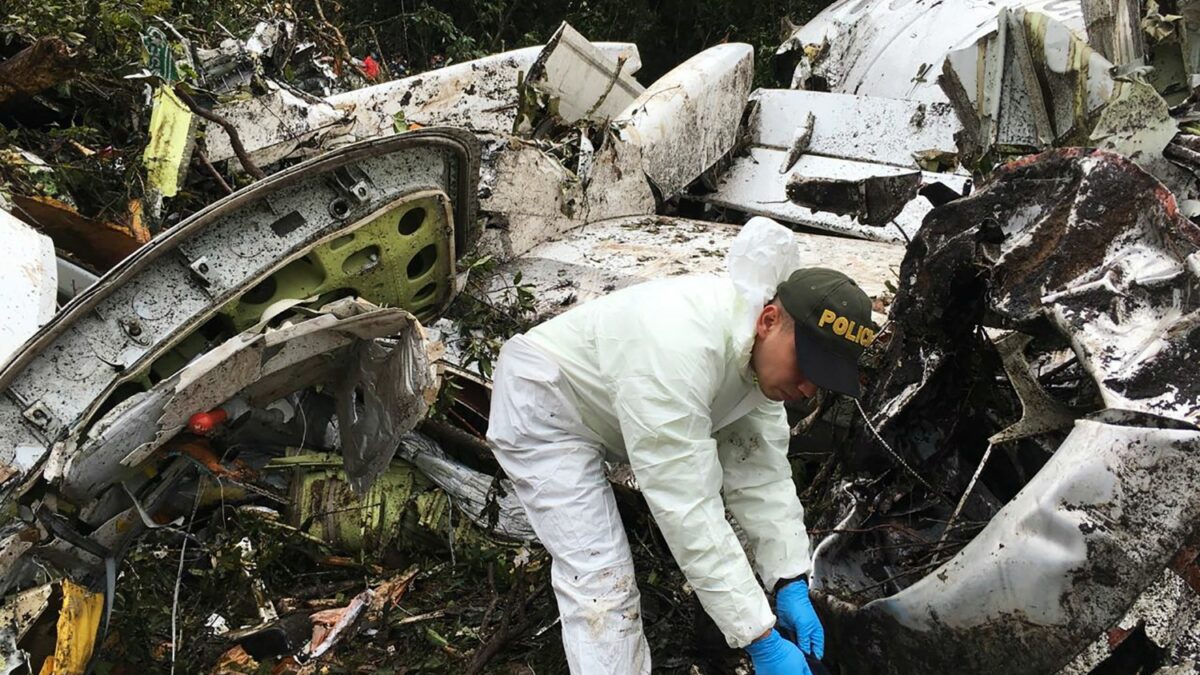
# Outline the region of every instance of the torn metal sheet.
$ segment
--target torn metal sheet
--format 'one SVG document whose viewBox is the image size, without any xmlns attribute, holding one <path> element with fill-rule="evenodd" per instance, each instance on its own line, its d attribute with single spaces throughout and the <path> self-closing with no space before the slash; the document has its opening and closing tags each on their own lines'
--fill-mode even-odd
<svg viewBox="0 0 1200 675">
<path fill-rule="evenodd" d="M 14 646 L 24 638 L 27 633 L 49 607 L 51 596 L 54 590 L 54 584 L 45 584 L 17 593 L 8 598 L 0 611 L 0 633 L 12 636 Z M 12 672 L 5 669 L 18 665 L 12 660 L 19 655 L 19 651 L 5 652 L 0 644 L 0 658 L 5 658 L 0 663 L 0 672 Z"/>
<path fill-rule="evenodd" d="M 63 538 L 57 538 L 33 551 L 32 556 L 54 561 L 58 569 L 79 578 L 103 579 L 107 588 L 115 588 L 117 556 L 122 554 L 132 542 L 150 530 L 164 527 L 153 521 L 149 514 L 159 512 L 177 492 L 194 467 L 190 459 L 179 457 L 167 464 L 166 468 L 136 492 L 129 491 L 123 486 L 118 488 L 126 498 L 109 518 L 101 523 L 89 536 L 87 549 Z M 96 551 L 109 553 L 108 557 L 96 557 Z M 106 597 L 110 612 L 113 599 L 110 595 Z"/>
<path fill-rule="evenodd" d="M 1098 113 L 1113 94 L 1112 65 L 1067 25 L 1033 11 L 1001 9 L 995 30 L 970 47 L 947 54 L 939 82 L 954 105 L 964 129 L 958 145 L 968 166 L 994 150 L 1001 155 L 1024 154 L 1059 145 L 1085 145 Z"/>
<path fill-rule="evenodd" d="M 540 243 L 553 239 L 578 226 L 612 218 L 653 214 L 656 208 L 654 195 L 641 170 L 641 149 L 605 133 L 603 144 L 594 156 L 586 179 L 568 169 L 557 159 L 533 144 L 511 139 L 507 147 L 495 156 L 493 165 L 481 188 L 487 194 L 480 200 L 481 209 L 499 221 L 481 235 L 480 250 L 506 261 L 522 255 Z"/>
<path fill-rule="evenodd" d="M 766 216 L 785 222 L 876 241 L 903 242 L 913 237 L 932 207 L 926 199 L 918 198 L 907 202 L 894 220 L 894 224 L 886 227 L 871 227 L 860 224 L 851 217 L 815 211 L 795 203 L 787 196 L 786 185 L 792 176 L 819 175 L 850 170 L 864 177 L 882 173 L 896 173 L 895 167 L 810 155 L 801 155 L 787 174 L 780 175 L 777 168 L 786 162 L 786 152 L 763 147 L 750 147 L 747 158 L 737 158 L 721 176 L 717 191 L 702 198 L 709 203 L 747 213 Z M 966 192 L 970 181 L 969 177 L 953 174 L 922 172 L 922 182 L 926 184 L 941 183 L 960 195 Z"/>
<path fill-rule="evenodd" d="M 285 158 L 310 156 L 352 141 L 348 135 L 352 121 L 348 115 L 327 102 L 271 80 L 266 80 L 267 93 L 245 100 L 218 107 L 214 111 L 234 125 L 243 146 L 251 160 L 256 164 L 264 166 L 273 164 Z M 205 134 L 209 160 L 215 162 L 234 159 L 236 155 L 227 133 L 221 125 L 208 123 Z M 234 161 L 231 166 L 240 170 L 241 163 Z"/>
<path fill-rule="evenodd" d="M 16 582 L 34 565 L 28 558 L 27 554 L 41 538 L 43 534 L 37 526 L 26 525 L 22 526 L 10 525 L 0 539 L 0 594 L 6 594 L 15 587 Z"/>
<path fill-rule="evenodd" d="M 1024 350 L 1032 340 L 1031 336 L 1016 331 L 994 340 L 1009 379 L 1021 402 L 1022 416 L 1017 422 L 989 437 L 988 442 L 993 445 L 1053 431 L 1070 429 L 1079 415 L 1049 395 L 1038 383 L 1031 366 L 1024 354 Z"/>
<path fill-rule="evenodd" d="M 1140 3 L 1138 31 L 1145 47 L 1146 77 L 1173 107 L 1191 99 L 1192 92 L 1200 83 L 1200 6 L 1193 0 L 1180 0 L 1172 3 L 1150 0 Z"/>
<path fill-rule="evenodd" d="M 1076 199 L 1072 214 L 1053 214 L 1044 207 L 1027 209 L 1019 230 L 1010 230 L 1001 249 L 1000 267 L 1020 271 L 995 295 L 994 308 L 1017 321 L 1028 321 L 1039 315 L 1048 315 L 1060 332 L 1069 337 L 1082 363 L 1096 381 L 1107 408 L 1139 412 L 1200 425 L 1200 382 L 1182 376 L 1198 358 L 1194 337 L 1200 326 L 1200 271 L 1195 261 L 1200 258 L 1200 228 L 1178 215 L 1173 199 L 1156 180 L 1122 157 L 1100 152 L 1064 151 L 1037 162 L 1011 166 L 1004 182 L 1012 186 L 1050 171 L 1061 181 L 1042 204 Z M 1024 202 L 1038 204 L 1039 197 L 1024 189 Z M 1003 187 L 992 191 L 990 199 L 1005 199 Z M 1074 194 L 1087 194 L 1091 199 L 1078 199 Z M 1052 251 L 1045 246 L 1048 241 L 1056 242 Z"/>
<path fill-rule="evenodd" d="M 1157 579 L 1135 602 L 1120 622 L 1100 633 L 1096 640 L 1057 675 L 1092 675 L 1100 664 L 1112 657 L 1120 643 L 1116 640 L 1141 628 L 1147 638 L 1162 650 L 1162 660 L 1182 665 L 1152 671 L 1157 675 L 1190 675 L 1196 672 L 1193 660 L 1200 645 L 1200 597 L 1196 585 L 1197 577 L 1196 550 L 1194 542 L 1182 547 Z"/>
<path fill-rule="evenodd" d="M 172 377 L 123 402 L 96 423 L 75 449 L 54 452 L 46 470 L 46 478 L 59 480 L 63 495 L 82 505 L 108 487 L 137 473 L 139 465 L 153 452 L 176 436 L 196 413 L 212 410 L 239 396 L 260 407 L 300 389 L 324 381 L 342 381 L 353 387 L 348 350 L 393 335 L 409 354 L 398 359 L 387 373 L 400 379 L 394 386 L 410 383 L 416 387 L 409 397 L 394 396 L 390 401 L 395 411 L 363 411 L 381 430 L 399 436 L 412 428 L 417 420 L 406 422 L 412 414 L 425 411 L 425 389 L 430 386 L 430 366 L 425 361 L 419 329 L 412 315 L 400 309 L 379 309 L 368 303 L 346 299 L 322 309 L 318 315 L 268 332 L 248 331 L 204 353 Z M 345 432 L 355 437 L 347 444 L 346 464 L 358 490 L 363 491 L 391 458 L 395 445 L 373 439 L 352 424 Z M 381 345 L 385 357 L 394 350 Z M 401 420 L 388 418 L 406 411 Z M 381 420 L 401 424 L 381 424 Z"/>
<path fill-rule="evenodd" d="M 1086 36 L 1091 47 L 1110 62 L 1117 66 L 1135 66 L 1143 64 L 1145 60 L 1145 43 L 1141 24 L 1143 3 L 1138 0 L 1081 0 L 1081 6 L 1084 18 Z"/>
<path fill-rule="evenodd" d="M 750 95 L 746 134 L 749 145 L 781 150 L 792 150 L 803 120 L 810 115 L 814 118 L 807 141 L 799 155 L 810 154 L 910 168 L 921 168 L 917 156 L 930 151 L 953 155 L 957 153 L 955 135 L 962 127 L 949 103 L 930 103 L 831 93 L 794 90 L 758 89 Z M 778 167 L 781 174 L 792 167 Z"/>
<path fill-rule="evenodd" d="M 374 598 L 374 591 L 367 589 L 353 598 L 346 607 L 314 613 L 310 618 L 313 623 L 313 638 L 302 653 L 305 659 L 316 659 L 327 653 L 341 640 L 345 637 L 358 619 L 371 604 Z"/>
<path fill-rule="evenodd" d="M 0 675 L 11 675 L 15 673 L 29 673 L 30 669 L 29 658 L 29 653 L 17 647 L 17 641 L 10 633 L 0 630 Z"/>
<path fill-rule="evenodd" d="M 357 140 L 389 135 L 410 125 L 449 125 L 480 133 L 502 135 L 511 133 L 517 112 L 519 78 L 527 73 L 542 50 L 540 46 L 515 50 L 332 96 L 326 101 L 354 118 L 353 135 Z M 610 58 L 625 61 L 625 72 L 633 75 L 641 65 L 637 49 L 632 43 L 591 43 Z"/>
<path fill-rule="evenodd" d="M 1179 24 L 1177 31 L 1180 47 L 1183 69 L 1188 75 L 1187 87 L 1179 87 L 1188 93 L 1200 85 L 1200 4 L 1193 0 L 1181 0 L 1175 4 L 1183 19 Z"/>
<path fill-rule="evenodd" d="M 965 549 L 940 568 L 898 594 L 856 608 L 828 596 L 854 592 L 840 584 L 836 567 L 818 565 L 814 583 L 827 600 L 829 645 L 853 645 L 852 649 L 838 649 L 837 658 L 856 672 L 890 673 L 931 672 L 1011 673 L 1013 654 L 1021 654 L 1022 668 L 1032 672 L 1053 672 L 1064 665 L 1097 633 L 1112 624 L 1171 559 L 1200 517 L 1200 499 L 1191 487 L 1200 477 L 1200 431 L 1118 426 L 1082 420 L 1047 464 Z"/>
<path fill-rule="evenodd" d="M 503 230 L 484 231 L 480 244 L 486 249 L 498 249 L 509 257 L 520 255 L 537 243 L 552 238 L 560 232 L 586 220 L 583 182 L 559 161 L 535 145 L 511 138 L 507 146 L 495 156 L 490 174 L 483 181 L 485 195 L 480 201 L 481 211 L 503 217 Z M 503 236 L 503 241 L 489 244 L 488 240 Z"/>
<path fill-rule="evenodd" d="M 1162 155 L 1175 166 L 1187 172 L 1193 177 L 1200 177 L 1200 137 L 1190 133 L 1181 132 L 1174 137 L 1163 150 Z M 1194 195 L 1194 190 L 1182 191 L 1176 195 L 1180 202 L 1181 213 L 1190 218 L 1200 218 L 1200 201 L 1190 197 Z M 1189 124 L 1184 128 L 1190 128 Z"/>
<path fill-rule="evenodd" d="M 67 580 L 63 580 L 61 586 L 63 601 L 57 624 L 57 638 L 54 656 L 48 657 L 47 662 L 53 659 L 49 672 L 59 675 L 85 675 L 97 640 L 97 634 L 105 605 L 104 594 L 90 591 Z M 47 672 L 47 665 L 43 665 L 42 673 Z"/>
<path fill-rule="evenodd" d="M 623 57 L 613 57 L 591 43 L 567 23 L 563 23 L 547 43 L 527 74 L 525 84 L 548 96 L 552 112 L 568 125 L 584 120 L 591 122 L 605 122 L 624 110 L 646 90 L 634 79 Z"/>
<path fill-rule="evenodd" d="M 817 173 L 810 162 L 804 173 L 794 172 L 787 179 L 786 192 L 790 200 L 804 207 L 841 216 L 852 216 L 857 222 L 874 227 L 882 227 L 894 220 L 911 200 L 916 199 L 921 183 L 921 172 L 914 170 L 893 170 L 882 172 L 870 166 L 864 170 L 852 165 L 829 166 L 827 171 Z"/>
<path fill-rule="evenodd" d="M 0 629 L 0 675 L 12 675 L 16 673 L 24 673 L 31 672 L 30 655 L 18 646 L 16 637 L 8 629 Z"/>
<path fill-rule="evenodd" d="M 641 148 L 618 142 L 610 135 L 606 135 L 603 143 L 592 158 L 584 178 L 585 188 L 584 192 L 587 222 L 596 222 L 613 218 L 635 215 L 645 215 L 653 213 L 656 207 L 655 196 L 646 180 L 637 168 L 644 154 Z"/>
<path fill-rule="evenodd" d="M 641 148 L 643 170 L 663 199 L 673 197 L 729 153 L 734 146 L 753 76 L 753 48 L 747 44 L 730 43 L 712 47 L 692 57 L 650 85 L 647 90 L 614 120 L 622 139 Z"/>
<path fill-rule="evenodd" d="M 1062 23 L 1080 36 L 1086 35 L 1080 0 L 958 0 L 951 2 L 936 0 L 838 0 L 797 30 L 777 49 L 776 62 L 783 78 L 791 77 L 792 89 L 807 89 L 924 102 L 944 102 L 948 100 L 935 82 L 947 53 L 970 46 L 994 28 L 998 8 L 1019 8 L 1042 13 Z"/>
<path fill-rule="evenodd" d="M 431 129 L 348 147 L 276 174 L 216 203 L 142 249 L 77 298 L 34 337 L 0 373 L 0 435 L 12 444 L 0 451 L 0 461 L 13 462 L 12 447 L 47 450 L 56 443 L 72 443 L 101 404 L 120 402 L 109 397 L 118 385 L 144 376 L 147 368 L 160 366 L 159 375 L 167 378 L 188 360 L 189 337 L 203 322 L 234 303 L 294 301 L 306 298 L 305 288 L 322 288 L 315 267 L 295 264 L 317 246 L 327 244 L 345 251 L 342 271 L 395 269 L 403 294 L 380 298 L 373 288 L 352 288 L 353 293 L 375 301 L 407 307 L 419 316 L 434 316 L 453 296 L 453 278 L 449 274 L 457 250 L 465 246 L 471 235 L 476 158 L 473 138 L 459 131 Z M 349 246 L 356 231 L 380 221 L 395 227 L 398 240 L 420 232 L 429 240 L 419 247 L 401 246 L 408 256 L 391 257 L 381 248 Z M 443 211 L 432 230 L 421 229 L 430 215 L 422 209 L 420 222 L 409 222 L 406 198 L 436 188 Z M 283 271 L 299 277 L 282 298 L 275 298 Z M 174 349 L 175 367 L 155 360 Z M 258 306 L 258 318 L 270 313 L 267 306 Z"/>
<path fill-rule="evenodd" d="M 1179 131 L 1179 125 L 1171 116 L 1166 102 L 1151 85 L 1135 76 L 1117 78 L 1115 82 L 1115 91 L 1101 112 L 1089 137 L 1090 145 L 1122 154 L 1133 160 L 1165 184 L 1177 195 L 1190 194 L 1192 181 L 1183 170 L 1164 158 L 1163 151 Z"/>
<path fill-rule="evenodd" d="M 263 624 L 276 621 L 279 617 L 274 605 L 269 597 L 266 585 L 259 573 L 255 555 L 254 545 L 248 537 L 243 537 L 235 546 L 238 553 L 241 573 L 250 587 L 252 596 L 257 609 L 259 622 Z"/>
<path fill-rule="evenodd" d="M 943 171 L 954 167 L 957 150 L 955 135 L 961 128 L 951 106 L 945 103 L 924 103 L 839 94 L 786 90 L 758 90 L 751 95 L 747 131 L 748 152 L 734 157 L 729 168 L 722 173 L 714 191 L 700 198 L 716 205 L 797 224 L 875 240 L 902 241 L 912 237 L 931 206 L 925 199 L 914 199 L 917 184 L 941 183 L 959 195 L 966 191 L 969 178 L 963 173 L 916 173 L 930 156 L 948 159 L 947 166 L 930 167 Z M 789 189 L 789 185 L 832 183 L 846 188 L 841 200 Z M 885 201 L 878 197 L 892 191 L 876 189 L 881 185 L 900 183 L 904 188 Z"/>
<path fill-rule="evenodd" d="M 988 187 L 938 209 L 929 217 L 902 268 L 888 355 L 896 355 L 862 402 L 878 421 L 894 422 L 984 313 L 1003 318 L 1006 328 L 1028 327 L 1031 333 L 1046 320 L 1072 346 L 1084 370 L 1091 376 L 1106 407 L 1196 424 L 1200 419 L 1200 380 L 1175 375 L 1188 372 L 1197 355 L 1189 340 L 1196 333 L 1200 298 L 1200 270 L 1196 264 L 1200 228 L 1179 215 L 1169 191 L 1130 160 L 1107 152 L 1064 148 L 1001 167 Z M 917 317 L 939 317 L 952 304 L 963 322 L 929 321 Z M 985 268 L 991 280 L 985 297 L 980 275 Z M 975 236 L 991 244 L 977 249 Z M 971 305 L 955 295 L 971 294 Z"/>
<path fill-rule="evenodd" d="M 290 21 L 279 19 L 258 22 L 249 37 L 244 40 L 228 37 L 223 40 L 214 48 L 199 47 L 195 49 L 199 74 L 207 88 L 220 91 L 229 91 L 248 82 L 254 74 L 256 63 L 274 61 L 276 57 L 291 51 L 294 42 L 295 24 Z"/>
<path fill-rule="evenodd" d="M 414 428 L 425 416 L 437 390 L 431 365 L 428 361 L 419 327 L 414 320 L 397 340 L 361 342 L 352 347 L 346 365 L 333 389 L 336 397 L 341 449 L 349 482 L 358 494 L 364 494 L 392 459 L 398 438 Z"/>
<path fill-rule="evenodd" d="M 853 670 L 1009 673 L 1012 653 L 1019 651 L 1033 672 L 1051 672 L 1064 665 L 1103 629 L 1114 624 L 1200 523 L 1200 500 L 1186 487 L 1200 470 L 1200 382 L 1194 377 L 1200 309 L 1200 228 L 1177 213 L 1173 197 L 1161 184 L 1126 157 L 1101 151 L 1065 148 L 1000 167 L 982 190 L 933 211 L 906 256 L 877 375 L 862 402 L 881 439 L 891 439 L 917 463 L 908 437 L 948 409 L 937 393 L 961 383 L 979 325 L 1014 329 L 1033 337 L 1054 355 L 1063 340 L 1071 346 L 1075 361 L 1052 360 L 1077 367 L 1084 401 L 1094 412 L 1072 410 L 1056 420 L 1025 407 L 1017 427 L 1000 432 L 1003 443 L 1043 428 L 1044 449 L 1054 451 L 1004 507 L 988 518 L 985 528 L 947 562 L 930 562 L 930 574 L 890 595 L 864 565 L 861 540 L 850 536 L 823 548 L 815 566 L 840 644 L 856 644 L 856 652 L 843 654 Z M 1088 413 L 1060 444 L 1055 428 L 1071 415 Z M 1022 407 L 1032 401 L 1029 383 L 1018 373 L 1011 376 Z M 937 475 L 941 463 L 917 464 L 921 471 Z M 876 447 L 876 436 L 865 434 L 858 443 Z"/>
<path fill-rule="evenodd" d="M 53 241 L 6 212 L 0 209 L 0 241 L 4 242 L 6 261 L 0 269 L 0 314 L 6 318 L 0 324 L 0 362 L 6 361 L 22 344 L 54 315 L 57 284 L 57 272 Z"/>
<path fill-rule="evenodd" d="M 518 272 L 523 283 L 532 285 L 539 317 L 548 318 L 576 305 L 636 283 L 681 274 L 723 274 L 726 268 L 725 255 L 741 227 L 734 225 L 658 216 L 615 219 L 591 224 L 572 230 L 559 239 L 542 243 L 524 255 L 502 266 L 497 284 L 505 284 Z M 894 283 L 905 248 L 899 245 L 796 232 L 795 239 L 803 265 L 824 266 L 846 271 L 871 298 L 887 294 L 887 283 Z"/>
<path fill-rule="evenodd" d="M 367 610 L 366 620 L 375 623 L 383 619 L 387 611 L 397 608 L 419 573 L 420 569 L 414 566 L 385 580 L 372 589 L 373 596 Z"/>
<path fill-rule="evenodd" d="M 499 479 L 499 486 L 493 477 L 474 470 L 450 458 L 435 442 L 421 434 L 415 432 L 402 437 L 397 455 L 415 466 L 435 484 L 442 488 L 451 498 L 452 503 L 481 528 L 514 541 L 533 542 L 537 539 L 526 513 L 508 479 Z M 495 514 L 488 512 L 495 507 Z"/>
</svg>

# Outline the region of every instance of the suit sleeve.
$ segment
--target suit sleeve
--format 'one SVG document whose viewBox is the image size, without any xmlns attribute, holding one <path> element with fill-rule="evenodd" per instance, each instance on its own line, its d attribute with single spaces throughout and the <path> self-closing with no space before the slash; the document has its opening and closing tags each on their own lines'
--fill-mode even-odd
<svg viewBox="0 0 1200 675">
<path fill-rule="evenodd" d="M 749 539 L 758 572 L 766 588 L 773 588 L 778 580 L 808 573 L 810 568 L 810 546 L 804 522 L 804 511 L 797 494 L 786 452 L 790 437 L 785 411 L 781 403 L 767 403 L 721 430 L 716 436 L 719 458 L 724 474 L 724 502 Z"/>
<path fill-rule="evenodd" d="M 652 512 L 674 556 L 705 609 L 733 647 L 744 647 L 773 626 L 776 619 L 726 515 L 721 493 L 724 478 L 712 429 L 709 405 L 717 374 L 707 369 L 711 359 L 698 358 L 693 349 L 681 348 L 631 353 L 613 376 L 617 416 L 630 464 Z"/>
</svg>

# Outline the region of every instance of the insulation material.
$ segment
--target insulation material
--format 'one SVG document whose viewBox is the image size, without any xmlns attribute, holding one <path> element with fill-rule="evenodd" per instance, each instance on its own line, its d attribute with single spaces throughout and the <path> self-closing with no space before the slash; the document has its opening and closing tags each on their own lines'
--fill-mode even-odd
<svg viewBox="0 0 1200 675">
<path fill-rule="evenodd" d="M 364 494 L 377 477 L 385 471 L 393 456 L 400 437 L 415 427 L 428 410 L 427 390 L 436 390 L 430 364 L 427 359 L 423 337 L 417 324 L 412 321 L 396 339 L 359 342 L 352 347 L 339 381 L 333 388 L 337 401 L 337 413 L 346 473 L 352 486 L 359 495 Z"/>
<path fill-rule="evenodd" d="M 427 477 L 451 496 L 452 502 L 480 527 L 512 540 L 527 542 L 537 541 L 536 535 L 509 479 L 500 479 L 500 490 L 495 488 L 493 477 L 474 470 L 452 459 L 433 441 L 417 432 L 403 437 L 399 450 L 399 456 L 416 466 Z"/>
</svg>

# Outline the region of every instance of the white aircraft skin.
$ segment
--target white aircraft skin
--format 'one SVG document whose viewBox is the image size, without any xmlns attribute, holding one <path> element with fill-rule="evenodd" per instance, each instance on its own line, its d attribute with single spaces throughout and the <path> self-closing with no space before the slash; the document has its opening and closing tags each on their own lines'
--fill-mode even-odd
<svg viewBox="0 0 1200 675">
<path fill-rule="evenodd" d="M 936 82 L 947 52 L 967 47 L 995 28 L 1000 8 L 1023 9 L 1044 14 L 1063 23 L 1082 38 L 1086 38 L 1081 0 L 839 0 L 802 27 L 780 48 L 781 52 L 827 41 L 829 52 L 815 64 L 814 72 L 828 80 L 830 91 L 844 93 L 927 102 L 946 102 L 947 98 Z"/>
</svg>

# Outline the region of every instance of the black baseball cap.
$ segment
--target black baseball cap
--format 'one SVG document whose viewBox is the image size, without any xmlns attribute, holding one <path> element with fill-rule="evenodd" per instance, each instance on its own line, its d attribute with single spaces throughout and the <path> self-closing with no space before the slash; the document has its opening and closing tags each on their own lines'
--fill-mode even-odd
<svg viewBox="0 0 1200 675">
<path fill-rule="evenodd" d="M 871 317 L 872 302 L 851 278 L 838 271 L 822 268 L 806 268 L 795 271 L 777 287 L 777 297 L 794 322 L 797 363 L 804 376 L 819 387 L 857 398 L 860 394 L 858 359 L 875 338 L 878 330 Z"/>
</svg>

